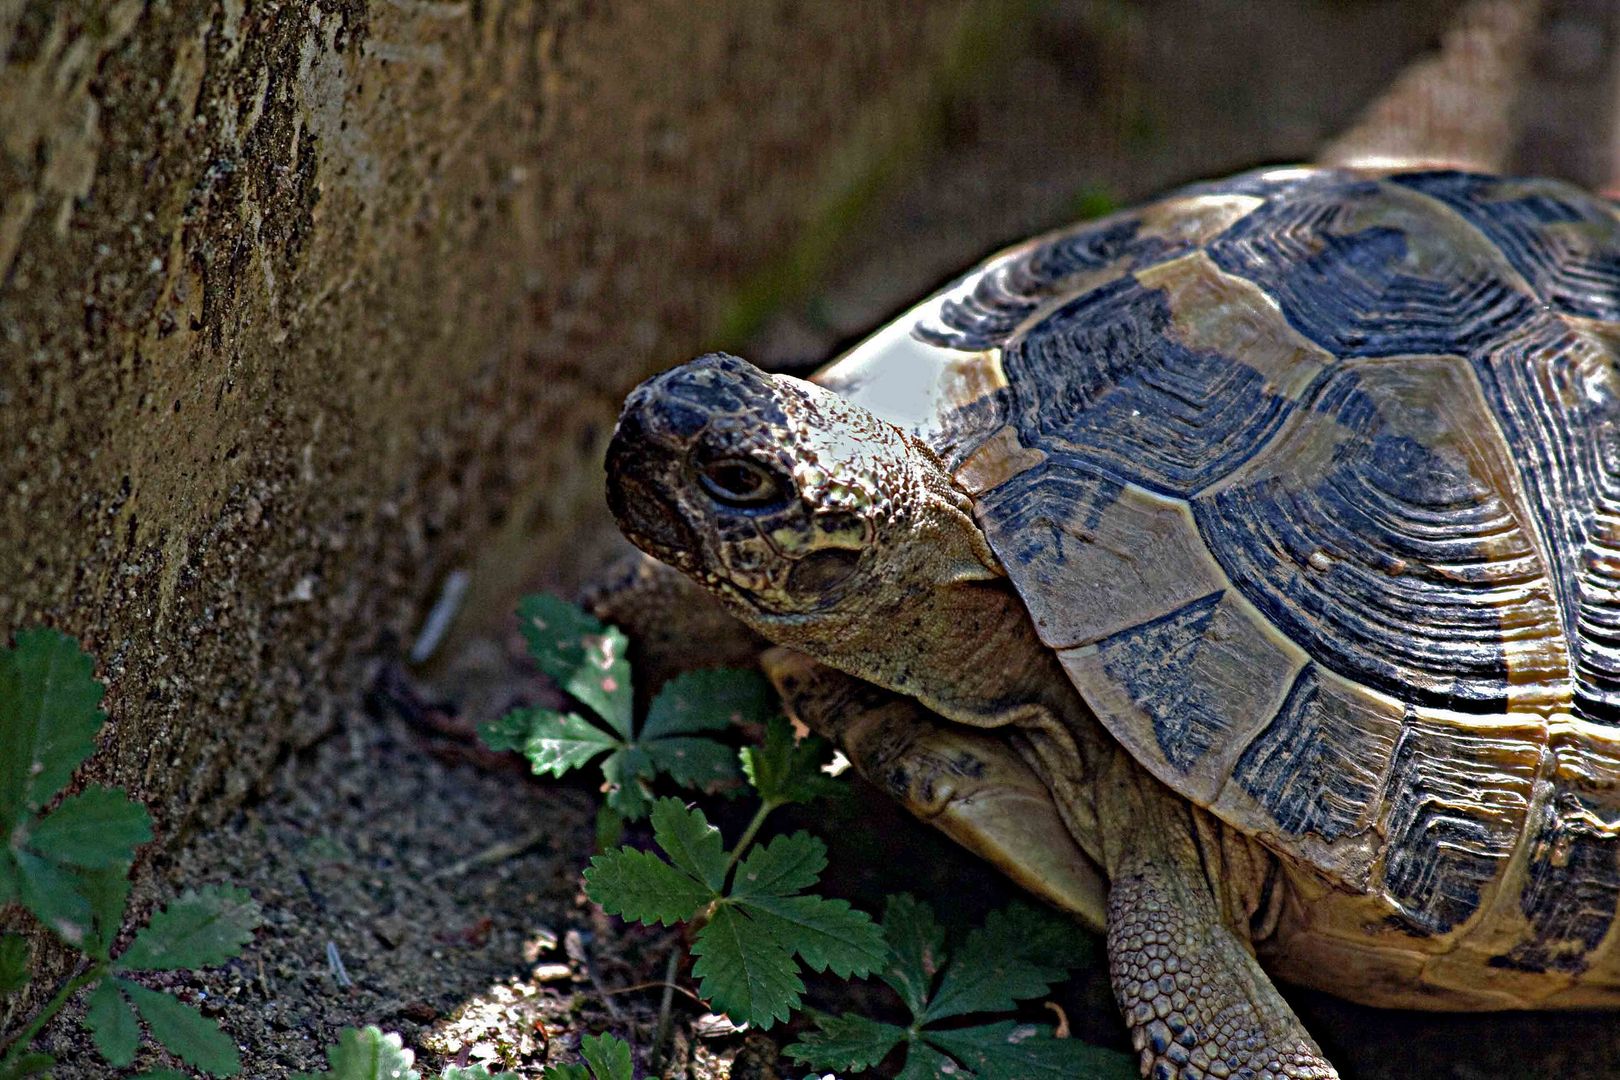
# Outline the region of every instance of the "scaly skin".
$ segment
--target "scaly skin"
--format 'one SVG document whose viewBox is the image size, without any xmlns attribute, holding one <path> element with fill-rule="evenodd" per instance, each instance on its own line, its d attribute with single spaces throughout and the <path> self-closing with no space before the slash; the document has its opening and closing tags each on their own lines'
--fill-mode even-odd
<svg viewBox="0 0 1620 1080">
<path fill-rule="evenodd" d="M 1100 800 L 1115 805 L 1105 819 L 1119 824 L 1105 839 L 1109 856 L 1108 947 L 1112 984 L 1141 1059 L 1143 1074 L 1153 1080 L 1204 1080 L 1211 1077 L 1268 1080 L 1337 1080 L 1337 1074 L 1221 912 L 1199 846 L 1191 809 L 1130 762 L 1117 761 L 1101 785 Z"/>
</svg>

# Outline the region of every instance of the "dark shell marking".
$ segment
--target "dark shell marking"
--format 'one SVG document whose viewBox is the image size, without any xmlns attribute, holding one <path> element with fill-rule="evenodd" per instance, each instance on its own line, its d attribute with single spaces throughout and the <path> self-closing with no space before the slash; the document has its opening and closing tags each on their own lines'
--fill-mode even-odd
<svg viewBox="0 0 1620 1080">
<path fill-rule="evenodd" d="M 995 389 L 951 404 L 939 448 L 977 500 L 979 518 L 1041 631 L 1103 722 L 1154 774 L 1228 821 L 1386 905 L 1392 925 L 1426 940 L 1466 929 L 1499 944 L 1494 969 L 1577 975 L 1614 948 L 1620 865 L 1620 221 L 1616 206 L 1557 182 L 1431 172 L 1386 176 L 1339 170 L 1285 170 L 1187 189 L 1139 211 L 1037 240 L 962 280 L 921 316 L 913 337 L 945 349 L 982 352 Z"/>
</svg>

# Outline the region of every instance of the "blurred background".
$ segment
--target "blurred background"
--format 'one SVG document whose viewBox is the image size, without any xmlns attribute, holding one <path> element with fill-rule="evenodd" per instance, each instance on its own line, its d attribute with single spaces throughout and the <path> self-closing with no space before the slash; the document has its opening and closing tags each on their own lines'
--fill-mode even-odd
<svg viewBox="0 0 1620 1080">
<path fill-rule="evenodd" d="M 809 371 L 978 258 L 1036 231 L 1106 212 L 1176 184 L 1270 163 L 1308 160 L 1405 76 L 1444 55 L 1471 55 L 1512 80 L 1500 156 L 1509 167 L 1603 187 L 1620 175 L 1620 6 L 1609 0 L 888 0 L 712 0 L 601 4 L 574 0 L 17 0 L 0 4 L 0 635 L 43 621 L 77 635 L 100 659 L 112 720 L 92 777 L 124 785 L 154 808 L 170 877 L 231 849 L 244 799 L 274 808 L 376 789 L 407 748 L 370 743 L 360 699 L 384 664 L 401 658 L 449 581 L 465 585 L 442 657 L 497 639 L 522 588 L 574 589 L 620 549 L 602 503 L 600 457 L 622 394 L 648 373 L 717 347 L 783 370 Z M 1501 1076 L 1494 1054 L 1510 1054 L 1515 1075 L 1618 1075 L 1610 1019 L 1389 1018 L 1311 998 L 1305 1009 L 1350 1076 Z M 409 774 L 423 803 L 471 780 L 432 769 Z M 287 757 L 338 729 L 358 751 Z M 366 813 L 314 808 L 332 830 L 365 828 Z M 523 804 L 522 813 L 551 813 L 579 834 L 578 807 Z M 434 972 L 452 994 L 489 970 Z M 384 982 L 376 1000 L 401 1001 L 414 991 Z"/>
</svg>

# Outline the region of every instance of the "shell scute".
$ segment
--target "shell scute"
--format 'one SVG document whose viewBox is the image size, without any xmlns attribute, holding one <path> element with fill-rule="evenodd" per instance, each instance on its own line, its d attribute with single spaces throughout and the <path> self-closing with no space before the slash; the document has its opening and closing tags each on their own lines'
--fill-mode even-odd
<svg viewBox="0 0 1620 1080">
<path fill-rule="evenodd" d="M 1555 309 L 1568 315 L 1620 322 L 1620 292 L 1614 285 L 1620 278 L 1620 217 L 1613 204 L 1551 179 L 1515 179 L 1442 171 L 1392 177 L 1392 181 L 1441 201 L 1490 239 L 1535 292 L 1547 299 Z"/>
</svg>

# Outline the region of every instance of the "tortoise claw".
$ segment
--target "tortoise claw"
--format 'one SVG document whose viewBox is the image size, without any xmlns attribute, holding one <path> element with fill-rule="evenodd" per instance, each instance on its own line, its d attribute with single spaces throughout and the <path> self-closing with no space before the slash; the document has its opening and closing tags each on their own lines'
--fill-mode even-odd
<svg viewBox="0 0 1620 1080">
<path fill-rule="evenodd" d="M 883 788 L 914 814 L 997 867 L 1025 889 L 1070 912 L 1096 930 L 1105 927 L 1106 882 L 1096 865 L 1082 852 L 1065 825 L 1051 794 L 1034 771 L 1003 737 L 954 725 L 907 698 L 831 669 L 792 649 L 768 649 L 760 662 L 781 695 L 791 719 L 835 742 L 865 778 Z"/>
</svg>

